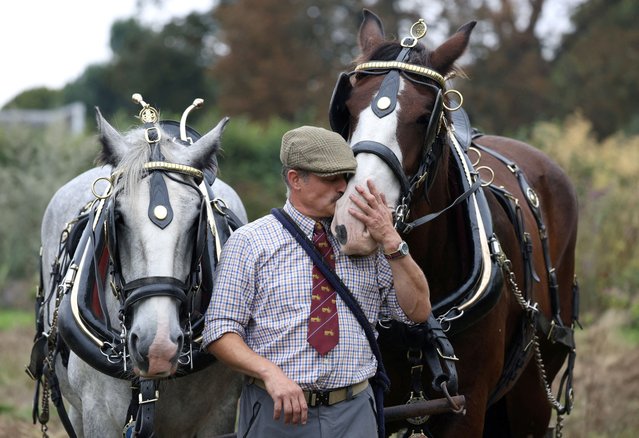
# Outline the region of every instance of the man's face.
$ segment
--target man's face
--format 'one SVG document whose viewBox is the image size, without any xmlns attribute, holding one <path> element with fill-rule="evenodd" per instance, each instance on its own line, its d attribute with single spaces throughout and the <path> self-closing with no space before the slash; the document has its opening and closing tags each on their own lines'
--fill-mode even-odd
<svg viewBox="0 0 639 438">
<path fill-rule="evenodd" d="M 346 175 L 342 174 L 328 177 L 322 177 L 311 173 L 306 177 L 302 177 L 297 173 L 297 184 L 291 192 L 291 201 L 298 210 L 309 217 L 318 218 L 331 217 L 334 213 L 337 200 L 343 195 L 347 184 Z"/>
</svg>

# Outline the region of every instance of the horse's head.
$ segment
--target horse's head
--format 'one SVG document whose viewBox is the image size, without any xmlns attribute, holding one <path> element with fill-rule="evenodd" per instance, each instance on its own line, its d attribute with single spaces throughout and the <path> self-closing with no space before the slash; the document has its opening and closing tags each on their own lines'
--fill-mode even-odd
<svg viewBox="0 0 639 438">
<path fill-rule="evenodd" d="M 228 119 L 224 119 L 212 130 L 192 144 L 176 138 L 174 130 L 161 123 L 149 123 L 122 135 L 105 120 L 98 110 L 97 116 L 102 147 L 100 162 L 113 166 L 112 185 L 105 208 L 108 212 L 105 225 L 112 268 L 112 285 L 120 306 L 119 313 L 129 357 L 135 373 L 143 377 L 166 377 L 176 372 L 184 344 L 190 345 L 192 330 L 193 294 L 197 292 L 203 276 L 212 276 L 211 269 L 199 268 L 206 245 L 205 231 L 208 226 L 207 202 L 202 183 L 204 171 L 216 171 L 215 154 L 219 147 L 220 137 Z"/>
<path fill-rule="evenodd" d="M 403 215 L 408 207 L 413 192 L 431 181 L 441 154 L 441 145 L 438 136 L 450 104 L 449 94 L 453 91 L 446 88 L 446 80 L 454 71 L 454 64 L 466 49 L 474 22 L 465 25 L 439 47 L 431 51 L 417 41 L 426 33 L 426 25 L 420 20 L 412 26 L 410 36 L 399 42 L 385 40 L 382 23 L 374 13 L 364 10 L 364 19 L 359 31 L 359 44 L 361 54 L 354 72 L 342 74 L 335 88 L 329 114 L 332 128 L 348 139 L 355 153 L 358 164 L 355 176 L 350 180 L 344 196 L 338 201 L 332 227 L 342 246 L 341 251 L 347 254 L 367 254 L 377 249 L 377 245 L 363 225 L 348 213 L 348 208 L 356 208 L 348 197 L 355 192 L 355 185 L 365 185 L 366 179 L 372 179 L 380 191 L 384 192 L 391 208 L 401 207 L 397 213 Z"/>
</svg>

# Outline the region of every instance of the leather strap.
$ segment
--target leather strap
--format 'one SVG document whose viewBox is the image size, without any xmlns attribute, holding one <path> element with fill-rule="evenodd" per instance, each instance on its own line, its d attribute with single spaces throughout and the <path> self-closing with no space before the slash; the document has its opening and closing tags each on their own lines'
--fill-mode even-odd
<svg viewBox="0 0 639 438">
<path fill-rule="evenodd" d="M 154 426 L 155 402 L 159 399 L 158 382 L 157 380 L 147 379 L 140 380 L 138 399 L 138 406 L 134 434 L 135 438 L 151 438 L 155 436 L 153 428 Z"/>
</svg>

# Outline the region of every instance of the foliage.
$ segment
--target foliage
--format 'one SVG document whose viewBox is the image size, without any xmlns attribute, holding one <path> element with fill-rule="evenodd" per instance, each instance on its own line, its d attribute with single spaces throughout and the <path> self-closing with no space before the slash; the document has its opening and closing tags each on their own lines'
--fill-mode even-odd
<svg viewBox="0 0 639 438">
<path fill-rule="evenodd" d="M 60 90 L 54 90 L 44 87 L 36 87 L 20 93 L 4 106 L 3 109 L 51 109 L 64 105 L 63 94 Z"/>
<path fill-rule="evenodd" d="M 224 132 L 222 143 L 223 149 L 219 156 L 220 178 L 231 185 L 240 195 L 246 207 L 249 220 L 253 220 L 268 213 L 271 208 L 283 205 L 285 198 L 285 186 L 281 176 L 281 163 L 279 159 L 279 153 L 282 135 L 287 131 L 296 127 L 289 123 L 275 118 L 267 125 L 263 126 L 254 122 L 250 122 L 247 118 L 233 118 Z"/>
<path fill-rule="evenodd" d="M 32 129 L 28 130 L 11 128 L 0 131 L 0 185 L 3 189 L 0 195 L 0 272 L 0 287 L 9 278 L 25 278 L 37 272 L 37 257 L 39 245 L 39 235 L 40 219 L 49 200 L 56 189 L 69 179 L 90 166 L 97 149 L 84 137 L 69 137 L 63 126 L 56 125 L 46 129 Z"/>
<path fill-rule="evenodd" d="M 193 13 L 181 20 L 174 20 L 158 30 L 142 25 L 135 17 L 115 22 L 111 29 L 111 47 L 115 56 L 108 63 L 90 65 L 78 79 L 66 85 L 63 90 L 63 99 L 65 103 L 77 101 L 83 102 L 89 109 L 98 105 L 105 116 L 109 117 L 122 108 L 130 107 L 132 93 L 141 93 L 147 102 L 162 110 L 181 113 L 196 97 L 204 98 L 209 104 L 214 103 L 217 92 L 217 82 L 207 75 L 207 70 L 216 58 L 209 42 L 217 27 L 209 15 Z"/>
<path fill-rule="evenodd" d="M 33 321 L 34 317 L 32 312 L 28 312 L 21 310 L 2 309 L 4 310 L 0 310 L 0 332 L 12 330 L 19 327 L 29 327 L 33 326 Z"/>
<path fill-rule="evenodd" d="M 637 306 L 637 292 L 639 288 L 639 208 L 639 196 L 636 189 L 639 182 L 639 136 L 614 135 L 598 142 L 593 132 L 591 123 L 580 114 L 572 116 L 562 125 L 545 122 L 535 126 L 530 142 L 549 154 L 565 169 L 576 187 L 580 204 L 580 221 L 577 248 L 577 267 L 582 293 L 582 305 L 589 310 L 612 306 L 626 308 L 632 305 Z M 639 326 L 639 317 L 634 320 Z"/>
<path fill-rule="evenodd" d="M 639 2 L 632 0 L 591 0 L 578 9 L 574 17 L 576 31 L 567 36 L 560 52 L 553 66 L 552 77 L 555 89 L 557 108 L 562 115 L 578 109 L 591 121 L 594 131 L 600 139 L 622 130 L 631 133 L 639 133 L 639 114 L 636 103 L 639 99 L 639 89 L 636 84 L 639 71 L 637 60 L 639 56 L 639 29 L 636 24 L 639 19 Z"/>
<path fill-rule="evenodd" d="M 311 120 L 317 123 L 325 123 L 327 119 L 327 108 L 333 86 L 339 72 L 346 69 L 356 55 L 356 35 L 361 21 L 364 4 L 379 11 L 381 16 L 393 23 L 405 16 L 398 8 L 399 1 L 390 1 L 332 0 L 319 3 L 311 0 L 265 0 L 258 2 L 247 0 L 222 3 L 215 11 L 215 16 L 221 25 L 220 39 L 226 45 L 228 53 L 220 59 L 212 69 L 220 84 L 220 106 L 233 115 L 246 115 L 254 120 L 266 121 L 273 117 L 296 122 Z"/>
</svg>

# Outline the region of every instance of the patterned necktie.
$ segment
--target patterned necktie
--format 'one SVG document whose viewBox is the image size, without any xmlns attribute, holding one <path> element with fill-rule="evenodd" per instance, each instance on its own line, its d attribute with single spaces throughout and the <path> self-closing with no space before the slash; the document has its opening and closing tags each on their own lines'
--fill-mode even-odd
<svg viewBox="0 0 639 438">
<path fill-rule="evenodd" d="M 318 268 L 313 264 L 312 274 L 313 280 L 312 295 L 307 340 L 321 355 L 324 355 L 337 345 L 339 338 L 339 328 L 336 301 L 336 292 Z M 322 255 L 327 264 L 333 269 L 335 268 L 335 257 L 323 226 L 321 223 L 317 222 L 314 229 L 313 240 L 316 247 Z"/>
</svg>

